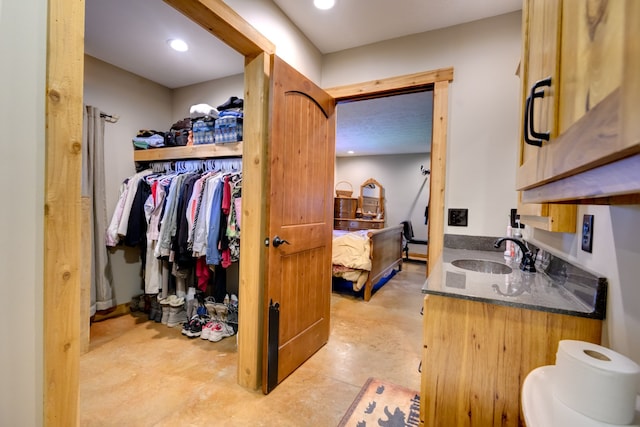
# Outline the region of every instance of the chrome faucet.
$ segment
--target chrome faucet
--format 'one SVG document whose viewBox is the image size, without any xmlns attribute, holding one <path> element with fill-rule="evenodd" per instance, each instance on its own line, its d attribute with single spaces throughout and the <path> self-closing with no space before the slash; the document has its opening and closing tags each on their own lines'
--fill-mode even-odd
<svg viewBox="0 0 640 427">
<path fill-rule="evenodd" d="M 515 243 L 520 247 L 522 254 L 522 259 L 519 267 L 521 271 L 530 272 L 536 272 L 535 263 L 535 255 L 521 240 L 509 237 L 503 237 L 505 238 L 500 238 L 495 241 L 494 246 L 495 248 L 499 248 L 503 242 L 507 240 L 511 241 Z"/>
</svg>

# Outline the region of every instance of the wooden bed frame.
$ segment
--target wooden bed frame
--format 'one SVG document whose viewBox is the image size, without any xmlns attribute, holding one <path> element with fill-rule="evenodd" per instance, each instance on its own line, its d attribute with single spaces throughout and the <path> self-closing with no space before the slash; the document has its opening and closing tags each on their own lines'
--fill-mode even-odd
<svg viewBox="0 0 640 427">
<path fill-rule="evenodd" d="M 367 234 L 369 238 L 371 247 L 370 254 L 372 266 L 364 286 L 364 300 L 368 301 L 371 299 L 373 286 L 393 269 L 397 267 L 402 270 L 403 257 L 402 256 L 402 241 L 403 225 L 399 225 L 377 230 L 369 230 Z"/>
</svg>

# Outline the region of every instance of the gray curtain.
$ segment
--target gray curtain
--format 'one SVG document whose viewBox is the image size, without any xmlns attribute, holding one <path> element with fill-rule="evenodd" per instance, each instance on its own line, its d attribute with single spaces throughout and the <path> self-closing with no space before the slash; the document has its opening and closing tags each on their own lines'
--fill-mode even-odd
<svg viewBox="0 0 640 427">
<path fill-rule="evenodd" d="M 83 126 L 83 163 L 82 186 L 82 197 L 90 200 L 89 218 L 88 219 L 90 236 L 82 236 L 83 239 L 91 238 L 91 253 L 83 253 L 83 263 L 91 263 L 91 297 L 90 316 L 94 315 L 96 311 L 108 309 L 116 305 L 112 283 L 112 271 L 109 256 L 105 242 L 105 231 L 108 225 L 107 221 L 105 183 L 104 150 L 104 136 L 105 120 L 101 115 L 101 110 L 91 106 L 85 106 Z"/>
</svg>

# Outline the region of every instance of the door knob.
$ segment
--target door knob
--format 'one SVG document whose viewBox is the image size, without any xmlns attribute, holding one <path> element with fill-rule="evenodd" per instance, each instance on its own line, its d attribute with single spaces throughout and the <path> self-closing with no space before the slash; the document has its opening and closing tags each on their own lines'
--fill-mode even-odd
<svg viewBox="0 0 640 427">
<path fill-rule="evenodd" d="M 275 248 L 276 248 L 283 244 L 291 244 L 286 240 L 282 239 L 278 236 L 276 235 L 273 239 L 272 243 Z"/>
</svg>

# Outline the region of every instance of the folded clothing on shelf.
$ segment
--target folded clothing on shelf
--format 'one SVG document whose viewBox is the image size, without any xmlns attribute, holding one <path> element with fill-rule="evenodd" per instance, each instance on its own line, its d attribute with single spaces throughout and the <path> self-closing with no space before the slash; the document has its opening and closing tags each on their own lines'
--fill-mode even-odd
<svg viewBox="0 0 640 427">
<path fill-rule="evenodd" d="M 143 149 L 163 147 L 165 146 L 165 133 L 152 130 L 140 130 L 136 136 L 132 140 L 135 149 Z"/>
<path fill-rule="evenodd" d="M 214 139 L 215 143 L 226 143 L 243 141 L 243 111 L 230 109 L 222 111 L 215 125 Z"/>
<path fill-rule="evenodd" d="M 193 139 L 194 145 L 205 144 L 214 144 L 214 132 L 216 119 L 212 117 L 207 116 L 193 122 L 192 128 L 193 134 Z"/>
</svg>

